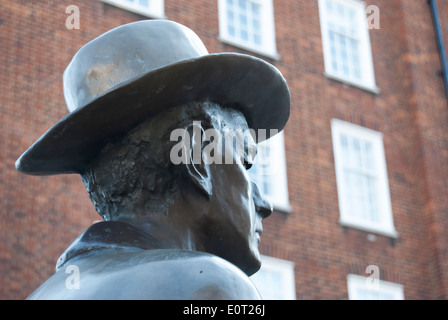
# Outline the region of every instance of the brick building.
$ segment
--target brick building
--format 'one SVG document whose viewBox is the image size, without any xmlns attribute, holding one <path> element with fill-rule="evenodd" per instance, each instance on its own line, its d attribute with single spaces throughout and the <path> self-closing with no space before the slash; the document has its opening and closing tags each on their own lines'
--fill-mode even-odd
<svg viewBox="0 0 448 320">
<path fill-rule="evenodd" d="M 140 19 L 165 18 L 179 22 L 193 29 L 204 42 L 210 52 L 234 51 L 255 55 L 272 63 L 283 73 L 290 87 L 292 102 L 290 120 L 282 135 L 264 150 L 271 153 L 271 162 L 259 162 L 251 172 L 275 205 L 275 213 L 264 222 L 261 250 L 265 261 L 263 269 L 254 278 L 265 298 L 328 299 L 369 298 L 448 299 L 448 168 L 448 108 L 443 69 L 431 3 L 437 4 L 438 17 L 447 18 L 448 1 L 374 0 L 366 4 L 356 0 L 219 0 L 209 1 L 133 0 L 23 1 L 2 0 L 0 4 L 0 176 L 1 214 L 0 231 L 0 299 L 23 299 L 54 272 L 56 260 L 69 244 L 98 218 L 78 175 L 40 177 L 26 176 L 15 171 L 14 163 L 20 154 L 43 133 L 67 113 L 62 91 L 62 72 L 78 49 L 87 42 L 114 27 Z M 448 44 L 448 21 L 439 19 L 444 42 Z"/>
</svg>

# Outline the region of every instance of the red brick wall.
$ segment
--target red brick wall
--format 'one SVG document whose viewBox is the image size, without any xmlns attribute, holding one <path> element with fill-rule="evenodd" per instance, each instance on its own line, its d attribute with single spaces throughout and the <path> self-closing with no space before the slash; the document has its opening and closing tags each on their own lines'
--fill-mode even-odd
<svg viewBox="0 0 448 320">
<path fill-rule="evenodd" d="M 448 186 L 446 165 L 448 158 L 448 135 L 447 126 L 448 120 L 447 103 L 444 84 L 440 75 L 442 68 L 440 62 L 440 56 L 435 43 L 435 32 L 429 26 L 433 21 L 429 14 L 423 15 L 429 11 L 426 1 L 407 2 L 403 1 L 404 27 L 408 49 L 407 59 L 412 71 L 409 78 L 410 93 L 408 102 L 414 113 L 416 127 L 419 131 L 419 139 L 421 156 L 421 191 L 423 195 L 423 206 L 421 212 L 428 226 L 428 244 L 426 248 L 428 250 L 430 273 L 435 297 L 448 299 L 448 245 L 446 241 L 448 226 L 448 200 L 446 193 Z M 439 9 L 439 15 L 443 21 L 448 13 L 448 7 L 445 0 L 436 2 L 441 5 Z M 445 34 L 448 29 L 444 28 Z"/>
<path fill-rule="evenodd" d="M 291 213 L 274 213 L 266 220 L 261 250 L 264 254 L 294 261 L 297 299 L 347 299 L 347 273 L 364 275 L 367 265 L 379 265 L 382 279 L 403 284 L 406 299 L 448 298 L 448 246 L 445 240 L 448 228 L 447 168 L 448 152 L 448 114 L 443 81 L 439 74 L 441 68 L 430 10 L 426 0 L 404 1 L 377 0 L 368 2 L 380 7 L 381 29 L 370 31 L 376 81 L 381 93 L 374 94 L 324 77 L 323 57 L 317 1 L 274 0 L 277 47 L 281 60 L 271 61 L 282 71 L 291 89 L 292 101 L 291 118 L 285 130 L 285 139 Z M 0 213 L 0 299 L 22 299 L 52 274 L 58 257 L 77 235 L 99 217 L 94 211 L 79 177 L 75 175 L 40 177 L 26 176 L 15 171 L 14 163 L 18 156 L 44 132 L 67 113 L 62 92 L 62 73 L 72 56 L 83 44 L 113 27 L 143 18 L 97 1 L 21 1 L 3 0 L 0 4 L 0 142 L 0 194 L 3 208 Z M 375 241 L 368 240 L 368 232 L 340 226 L 330 122 L 333 117 L 383 132 L 394 222 L 400 237 L 394 241 L 384 236 L 377 236 Z M 165 1 L 167 18 L 189 26 L 202 38 L 210 52 L 233 51 L 246 52 L 219 42 L 217 1 Z M 80 9 L 80 30 L 65 29 L 65 7 L 75 3 Z M 448 2 L 438 0 L 441 17 L 448 14 Z M 444 21 L 445 39 L 448 32 L 448 27 Z"/>
</svg>

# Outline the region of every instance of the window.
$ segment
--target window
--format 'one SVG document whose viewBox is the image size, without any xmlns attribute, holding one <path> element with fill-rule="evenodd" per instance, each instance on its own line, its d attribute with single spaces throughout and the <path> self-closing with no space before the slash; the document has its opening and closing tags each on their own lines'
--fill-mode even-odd
<svg viewBox="0 0 448 320">
<path fill-rule="evenodd" d="M 251 178 L 258 186 L 263 195 L 271 202 L 275 209 L 286 212 L 290 211 L 286 171 L 285 153 L 284 146 L 284 136 L 282 131 L 270 139 L 260 143 L 257 146 L 258 151 L 253 165 L 249 171 L 248 171 Z"/>
<path fill-rule="evenodd" d="M 273 58 L 278 58 L 276 49 L 273 5 L 272 0 L 218 0 L 219 14 L 220 39 L 224 42 Z"/>
<path fill-rule="evenodd" d="M 333 118 L 332 125 L 333 144 L 340 211 L 340 220 L 341 224 L 358 228 L 394 237 L 397 236 L 393 223 L 383 142 L 381 133 L 345 122 Z"/>
<path fill-rule="evenodd" d="M 127 10 L 146 16 L 152 18 L 165 18 L 164 11 L 164 0 L 101 0 L 104 2 L 121 8 Z"/>
<path fill-rule="evenodd" d="M 257 288 L 263 300 L 296 300 L 294 273 L 294 263 L 290 261 L 275 258 L 266 256 L 261 256 L 262 264 L 261 269 L 250 278 Z"/>
<path fill-rule="evenodd" d="M 327 76 L 345 82 L 376 92 L 378 91 L 375 82 L 371 51 L 369 33 L 366 18 L 365 3 L 357 0 L 319 0 L 319 7 L 324 56 L 325 70 Z"/>
<path fill-rule="evenodd" d="M 404 300 L 403 285 L 398 284 L 381 280 L 378 281 L 377 285 L 369 284 L 369 278 L 357 275 L 351 274 L 347 276 L 348 292 L 348 298 L 351 300 Z"/>
</svg>

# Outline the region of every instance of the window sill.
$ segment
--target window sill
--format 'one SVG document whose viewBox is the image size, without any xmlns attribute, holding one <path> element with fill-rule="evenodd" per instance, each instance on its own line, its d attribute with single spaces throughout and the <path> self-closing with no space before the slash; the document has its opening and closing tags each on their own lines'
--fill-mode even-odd
<svg viewBox="0 0 448 320">
<path fill-rule="evenodd" d="M 261 49 L 250 46 L 251 45 L 244 44 L 234 40 L 230 40 L 219 36 L 218 39 L 220 42 L 248 51 L 250 51 L 254 53 L 277 61 L 281 60 L 281 56 L 277 53 L 277 51 L 273 52 L 269 52 Z"/>
<path fill-rule="evenodd" d="M 153 19 L 167 19 L 167 17 L 163 14 L 161 14 L 163 15 L 146 12 L 145 10 L 141 10 L 137 8 L 130 7 L 113 1 L 106 0 L 102 0 L 100 1 L 104 3 L 121 9 Z"/>
<path fill-rule="evenodd" d="M 370 233 L 379 234 L 377 235 L 385 236 L 392 239 L 397 239 L 399 236 L 398 232 L 393 228 L 394 229 L 389 229 L 376 227 L 368 226 L 367 225 L 349 221 L 345 221 L 341 219 L 340 218 L 339 222 L 342 226 L 359 230 Z"/>
<path fill-rule="evenodd" d="M 343 84 L 352 86 L 369 92 L 377 95 L 380 94 L 380 90 L 376 85 L 372 86 L 368 86 L 352 81 L 346 79 L 339 76 L 333 75 L 326 72 L 324 72 L 324 76 L 332 80 L 334 80 L 343 83 Z"/>
</svg>

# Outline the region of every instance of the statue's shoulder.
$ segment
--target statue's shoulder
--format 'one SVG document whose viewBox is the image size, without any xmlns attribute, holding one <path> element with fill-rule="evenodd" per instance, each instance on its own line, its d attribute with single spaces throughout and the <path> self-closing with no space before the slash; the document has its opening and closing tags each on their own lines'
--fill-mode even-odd
<svg viewBox="0 0 448 320">
<path fill-rule="evenodd" d="M 161 299 L 165 300 L 170 299 L 238 299 L 245 300 L 260 299 L 258 292 L 248 277 L 238 268 L 225 260 L 213 255 L 201 252 L 177 250 L 158 249 L 131 252 L 111 251 L 77 258 L 72 260 L 45 283 L 30 298 L 47 298 L 51 296 L 57 299 Z M 65 273 L 69 266 L 74 266 L 79 273 L 79 285 L 77 289 L 66 285 L 73 273 Z M 59 297 L 54 297 L 56 293 Z"/>
<path fill-rule="evenodd" d="M 153 251 L 151 255 L 158 256 L 156 261 L 148 263 L 148 267 L 154 271 L 153 276 L 159 281 L 161 285 L 167 283 L 167 295 L 161 299 L 168 299 L 172 296 L 176 296 L 176 299 L 251 299 L 261 299 L 255 287 L 246 274 L 237 267 L 229 262 L 216 256 L 207 253 L 192 251 L 168 250 L 161 250 L 158 252 Z"/>
</svg>

